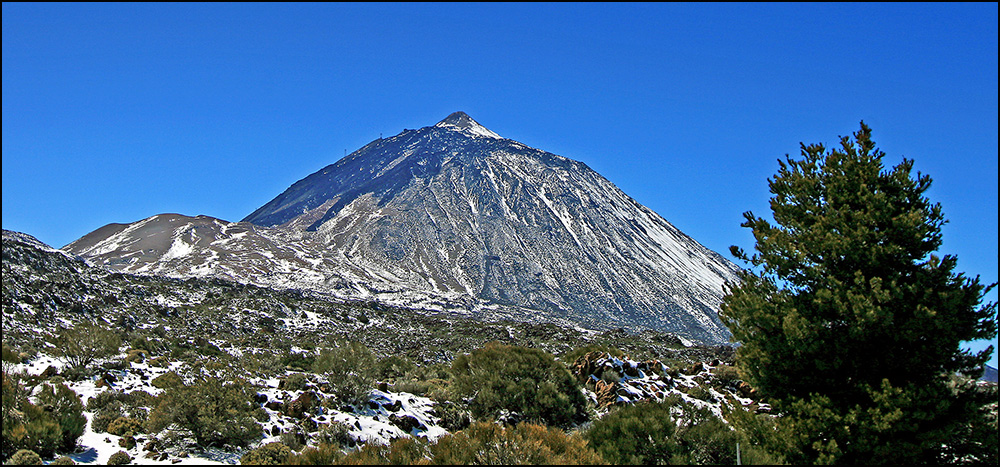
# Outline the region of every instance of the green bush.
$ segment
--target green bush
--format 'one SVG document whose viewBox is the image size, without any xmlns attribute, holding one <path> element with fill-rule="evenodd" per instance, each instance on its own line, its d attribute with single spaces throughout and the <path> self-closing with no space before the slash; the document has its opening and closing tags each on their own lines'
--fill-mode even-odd
<svg viewBox="0 0 1000 467">
<path fill-rule="evenodd" d="M 721 365 L 712 370 L 712 372 L 721 386 L 726 387 L 734 386 L 740 379 L 739 373 L 736 367 L 725 365 Z"/>
<path fill-rule="evenodd" d="M 405 392 L 417 395 L 427 396 L 437 400 L 447 400 L 450 398 L 447 394 L 448 379 L 451 379 L 450 366 L 441 362 L 436 364 L 416 366 L 407 371 L 405 375 L 395 380 L 392 390 L 399 392 Z"/>
<path fill-rule="evenodd" d="M 286 461 L 288 465 L 326 465 L 341 464 L 344 454 L 339 445 L 322 443 L 315 447 L 306 447 L 302 452 L 297 454 L 293 453 Z"/>
<path fill-rule="evenodd" d="M 715 398 L 710 391 L 703 387 L 698 385 L 686 389 L 687 394 L 692 398 L 708 402 L 715 402 Z"/>
<path fill-rule="evenodd" d="M 29 450 L 47 457 L 62 447 L 71 439 L 74 445 L 78 435 L 73 436 L 76 420 L 75 415 L 82 413 L 82 404 L 76 399 L 80 412 L 74 412 L 73 400 L 65 392 L 54 389 L 50 386 L 41 390 L 43 394 L 51 392 L 44 400 L 55 404 L 47 410 L 43 407 L 32 403 L 28 397 L 28 392 L 19 379 L 19 375 L 12 373 L 2 373 L 2 433 L 0 445 L 0 454 L 4 459 L 12 456 L 19 450 Z M 61 422 L 67 426 L 65 434 Z"/>
<path fill-rule="evenodd" d="M 114 404 L 116 405 L 106 407 L 95 413 L 92 420 L 91 427 L 94 432 L 99 433 L 108 432 L 109 427 L 112 422 L 122 417 L 124 413 L 121 409 L 121 403 Z"/>
<path fill-rule="evenodd" d="M 33 451 L 25 449 L 20 449 L 13 456 L 4 463 L 6 465 L 43 465 L 43 461 L 39 455 Z"/>
<path fill-rule="evenodd" d="M 298 451 L 308 442 L 309 436 L 307 432 L 297 425 L 295 425 L 281 432 L 279 438 L 280 442 L 289 448 L 294 451 Z"/>
<path fill-rule="evenodd" d="M 586 401 L 576 380 L 563 365 L 556 361 L 552 355 L 541 350 L 507 345 L 491 342 L 483 348 L 458 357 L 452 362 L 453 389 L 458 396 L 469 400 L 469 405 L 474 415 L 479 418 L 500 418 L 507 417 L 562 427 L 569 427 L 586 419 Z"/>
<path fill-rule="evenodd" d="M 131 463 L 133 459 L 127 452 L 123 451 L 118 451 L 110 456 L 107 462 L 107 465 L 127 465 Z"/>
<path fill-rule="evenodd" d="M 89 398 L 86 405 L 87 410 L 96 412 L 103 409 L 113 402 L 119 401 L 121 396 L 123 393 L 121 391 L 111 390 L 105 390 Z"/>
<path fill-rule="evenodd" d="M 711 411 L 686 403 L 675 395 L 661 402 L 645 402 L 619 408 L 597 420 L 583 435 L 594 449 L 608 461 L 614 464 L 736 464 L 736 444 L 740 442 L 743 465 L 781 464 L 784 459 L 766 454 L 768 449 L 778 448 L 779 437 L 769 418 L 758 418 L 752 412 L 739 408 L 732 410 L 732 427 L 715 416 Z"/>
<path fill-rule="evenodd" d="M 96 360 L 110 357 L 118 353 L 121 343 L 121 339 L 118 334 L 108 329 L 108 324 L 99 325 L 85 322 L 78 324 L 72 328 L 62 330 L 52 341 L 56 355 L 64 357 L 70 366 L 79 369 L 84 369 Z"/>
<path fill-rule="evenodd" d="M 312 366 L 314 372 L 324 374 L 332 385 L 334 394 L 341 402 L 358 405 L 367 401 L 376 378 L 376 357 L 369 349 L 359 342 L 341 341 L 336 343 L 335 347 L 323 350 L 316 358 Z"/>
<path fill-rule="evenodd" d="M 128 393 L 112 390 L 108 390 L 98 394 L 88 400 L 87 409 L 95 413 L 91 423 L 92 430 L 98 433 L 107 432 L 110 424 L 119 418 L 124 417 L 130 418 L 143 423 L 148 417 L 148 411 L 147 407 L 155 405 L 155 397 L 144 391 L 135 391 Z"/>
<path fill-rule="evenodd" d="M 53 461 L 50 465 L 76 465 L 76 462 L 71 458 L 67 456 L 60 456 Z"/>
<path fill-rule="evenodd" d="M 221 446 L 225 444 L 244 446 L 258 438 L 262 433 L 262 427 L 255 419 L 262 410 L 254 401 L 256 394 L 246 381 L 238 378 L 227 384 L 218 379 L 210 377 L 196 382 L 190 386 L 180 386 L 167 389 L 157 399 L 156 406 L 150 414 L 146 423 L 147 433 L 157 433 L 175 423 L 182 429 L 189 430 L 199 444 L 206 447 Z"/>
<path fill-rule="evenodd" d="M 314 365 L 316 359 L 315 355 L 310 353 L 286 352 L 281 358 L 280 362 L 283 369 L 291 369 L 299 371 L 304 371 L 310 368 Z"/>
<path fill-rule="evenodd" d="M 2 353 L 0 353 L 0 359 L 2 362 L 16 364 L 21 363 L 21 359 L 18 352 L 16 351 L 6 343 L 2 343 Z"/>
<path fill-rule="evenodd" d="M 169 365 L 169 358 L 162 356 L 152 358 L 149 362 L 149 366 L 154 367 L 159 367 L 164 368 Z"/>
<path fill-rule="evenodd" d="M 591 447 L 610 463 L 617 464 L 667 464 L 679 449 L 673 437 L 676 429 L 676 423 L 670 409 L 677 403 L 677 396 L 662 402 L 644 402 L 619 408 L 598 419 L 583 435 Z"/>
<path fill-rule="evenodd" d="M 394 440 L 388 445 L 377 443 L 367 443 L 357 450 L 353 451 L 339 459 L 337 463 L 343 465 L 414 465 L 424 460 L 426 456 L 426 444 L 411 438 L 399 438 Z"/>
<path fill-rule="evenodd" d="M 736 445 L 739 441 L 738 434 L 727 425 L 717 418 L 711 417 L 699 423 L 680 427 L 678 431 L 677 440 L 681 450 L 670 463 L 679 464 L 715 465 L 722 464 L 734 465 L 736 461 Z"/>
<path fill-rule="evenodd" d="M 322 425 L 319 429 L 315 440 L 320 444 L 327 444 L 340 447 L 353 447 L 356 443 L 354 439 L 350 434 L 350 427 L 342 422 L 334 421 L 330 423 Z"/>
<path fill-rule="evenodd" d="M 305 390 L 308 381 L 307 377 L 302 373 L 291 373 L 283 378 L 284 383 L 283 388 L 284 390 L 293 391 Z"/>
<path fill-rule="evenodd" d="M 270 352 L 262 352 L 256 353 L 244 352 L 238 359 L 238 367 L 245 369 L 249 372 L 258 376 L 272 376 L 284 373 L 286 366 L 281 357 Z"/>
<path fill-rule="evenodd" d="M 14 449 L 29 449 L 47 457 L 52 455 L 61 445 L 63 440 L 61 427 L 57 421 L 47 412 L 43 408 L 27 402 L 22 405 L 23 422 L 13 427 L 9 434 L 5 434 L 5 438 L 12 442 Z"/>
<path fill-rule="evenodd" d="M 14 427 L 22 425 L 23 420 L 21 410 L 22 404 L 27 400 L 28 392 L 21 382 L 21 374 L 4 371 L 2 375 L 2 409 L 0 409 L 0 417 L 2 417 L 2 437 L 0 437 L 0 459 L 6 459 L 15 453 L 18 449 L 11 438 Z"/>
<path fill-rule="evenodd" d="M 587 441 L 577 435 L 568 435 L 560 429 L 525 423 L 505 427 L 489 422 L 476 422 L 467 429 L 457 433 L 443 436 L 429 448 L 431 461 L 435 464 L 498 465 L 591 465 L 607 463 L 601 456 L 587 445 Z"/>
<path fill-rule="evenodd" d="M 318 449 L 308 448 L 300 455 L 289 458 L 289 463 L 299 465 L 321 465 L 334 463 L 344 465 L 410 465 L 414 464 L 477 465 L 572 464 L 589 465 L 606 463 L 598 454 L 587 446 L 587 441 L 576 435 L 568 435 L 560 429 L 525 423 L 506 427 L 490 422 L 478 422 L 471 425 L 468 429 L 441 437 L 434 445 L 410 438 L 398 438 L 388 445 L 369 443 L 345 455 L 331 445 L 323 444 Z"/>
<path fill-rule="evenodd" d="M 434 408 L 434 414 L 439 418 L 438 425 L 450 432 L 456 432 L 467 428 L 472 422 L 468 407 L 464 404 L 456 402 L 445 401 L 437 404 Z"/>
<path fill-rule="evenodd" d="M 151 384 L 155 387 L 161 389 L 166 389 L 185 385 L 183 379 L 173 371 L 162 374 L 151 380 Z"/>
<path fill-rule="evenodd" d="M 64 384 L 51 385 L 43 384 L 40 391 L 36 396 L 39 405 L 45 408 L 59 425 L 62 438 L 60 448 L 67 451 L 72 451 L 75 447 L 78 439 L 84 432 L 87 420 L 83 413 L 83 405 L 79 396 Z"/>
<path fill-rule="evenodd" d="M 376 367 L 376 374 L 378 378 L 384 381 L 394 381 L 404 376 L 416 368 L 413 362 L 403 356 L 394 355 L 378 360 Z"/>
<path fill-rule="evenodd" d="M 132 363 L 134 362 L 141 363 L 149 358 L 149 352 L 145 350 L 133 348 L 127 351 L 126 362 Z"/>
<path fill-rule="evenodd" d="M 277 442 L 272 442 L 252 450 L 242 456 L 239 462 L 243 465 L 283 465 L 287 463 L 289 458 L 292 454 L 292 450 L 287 445 Z"/>
<path fill-rule="evenodd" d="M 779 425 L 776 418 L 768 414 L 756 414 L 753 409 L 736 406 L 727 410 L 724 415 L 730 426 L 734 428 L 739 436 L 742 465 L 771 465 L 784 464 L 786 460 L 779 454 L 788 451 L 793 437 L 788 435 L 785 428 Z"/>
<path fill-rule="evenodd" d="M 107 427 L 107 433 L 118 436 L 133 436 L 142 433 L 142 424 L 137 420 L 125 417 L 119 417 L 110 423 Z"/>
</svg>

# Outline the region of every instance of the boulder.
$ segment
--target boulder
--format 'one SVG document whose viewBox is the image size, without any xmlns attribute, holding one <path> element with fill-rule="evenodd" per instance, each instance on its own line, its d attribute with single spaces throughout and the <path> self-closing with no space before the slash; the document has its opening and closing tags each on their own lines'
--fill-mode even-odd
<svg viewBox="0 0 1000 467">
<path fill-rule="evenodd" d="M 426 426 L 414 417 L 409 415 L 405 415 L 399 416 L 394 414 L 389 417 L 390 423 L 399 428 L 406 433 L 411 433 L 414 428 L 421 431 L 426 430 Z"/>
<path fill-rule="evenodd" d="M 318 396 L 312 391 L 306 391 L 301 394 L 293 401 L 285 405 L 284 414 L 290 417 L 303 419 L 307 414 L 311 413 L 318 404 L 319 400 Z"/>
<path fill-rule="evenodd" d="M 595 383 L 595 390 L 597 401 L 597 406 L 603 408 L 615 404 L 618 399 L 617 389 L 618 383 L 610 383 L 603 380 L 597 380 Z"/>
</svg>

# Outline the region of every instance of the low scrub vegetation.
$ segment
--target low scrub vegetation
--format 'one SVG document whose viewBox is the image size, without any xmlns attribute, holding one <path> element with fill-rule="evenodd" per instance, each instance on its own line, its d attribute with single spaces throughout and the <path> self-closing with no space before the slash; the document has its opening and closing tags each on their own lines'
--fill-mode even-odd
<svg viewBox="0 0 1000 467">
<path fill-rule="evenodd" d="M 567 428 L 586 419 L 586 403 L 579 384 L 564 365 L 556 361 L 554 356 L 538 349 L 507 345 L 491 342 L 482 348 L 456 358 L 450 368 L 453 375 L 452 389 L 458 397 L 467 400 L 474 416 L 478 418 L 494 418 L 507 421 L 527 421 Z"/>
</svg>

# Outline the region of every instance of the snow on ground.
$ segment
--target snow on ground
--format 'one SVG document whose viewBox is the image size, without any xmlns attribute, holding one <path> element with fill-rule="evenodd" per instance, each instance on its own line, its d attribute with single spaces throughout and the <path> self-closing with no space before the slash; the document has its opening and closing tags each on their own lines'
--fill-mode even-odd
<svg viewBox="0 0 1000 467">
<path fill-rule="evenodd" d="M 300 420 L 267 407 L 269 402 L 286 403 L 295 400 L 310 389 L 300 390 L 279 389 L 279 378 L 251 378 L 250 382 L 256 386 L 258 395 L 268 399 L 263 404 L 269 419 L 262 423 L 264 436 L 243 450 L 232 452 L 216 450 L 179 456 L 175 455 L 147 457 L 150 453 L 143 448 L 152 435 L 147 434 L 135 436 L 137 446 L 125 450 L 119 443 L 122 437 L 93 431 L 91 425 L 95 412 L 83 411 L 88 420 L 84 434 L 78 440 L 78 450 L 73 453 L 64 453 L 78 464 L 89 465 L 105 465 L 114 453 L 124 450 L 133 458 L 133 464 L 150 465 L 214 465 L 237 464 L 243 453 L 268 443 L 280 441 L 280 431 L 300 424 Z M 399 437 L 421 437 L 433 441 L 446 434 L 446 430 L 436 425 L 438 420 L 433 414 L 434 402 L 427 398 L 403 392 L 372 390 L 367 406 L 353 411 L 331 410 L 321 407 L 310 417 L 320 425 L 336 421 L 348 425 L 351 436 L 359 441 L 386 444 Z M 86 380 L 66 382 L 68 386 L 80 396 L 84 406 L 92 398 L 105 391 L 116 390 L 124 392 L 144 391 L 156 397 L 164 391 L 150 384 L 154 378 L 171 371 L 184 375 L 184 362 L 175 361 L 164 367 L 153 366 L 146 363 L 132 362 L 123 370 L 103 371 L 114 378 L 109 387 L 103 384 L 98 388 L 99 375 Z M 61 372 L 67 365 L 64 359 L 45 355 L 41 355 L 27 363 L 14 366 L 13 371 L 38 376 L 51 366 Z M 408 417 L 414 418 L 416 427 L 405 433 L 399 426 L 399 420 Z M 307 321 L 313 322 L 317 317 L 310 316 Z M 289 370 L 285 376 L 295 373 Z"/>
<path fill-rule="evenodd" d="M 614 385 L 613 404 L 629 404 L 644 400 L 663 400 L 672 396 L 677 396 L 686 403 L 697 408 L 710 410 L 717 418 L 723 420 L 723 405 L 739 404 L 747 408 L 756 403 L 758 407 L 768 411 L 769 406 L 738 395 L 727 388 L 722 393 L 705 382 L 714 378 L 713 371 L 716 367 L 704 361 L 690 370 L 673 372 L 673 376 L 667 374 L 667 368 L 661 363 L 646 362 L 646 372 L 641 369 L 643 365 L 639 362 L 628 358 L 620 358 L 605 354 L 605 357 L 599 358 L 596 362 L 598 366 L 616 372 L 620 377 Z M 590 382 L 584 388 L 584 393 L 596 405 L 600 405 L 598 392 L 602 386 L 608 386 L 596 374 L 590 374 Z M 692 388 L 700 387 L 709 397 L 703 395 L 691 396 Z M 603 414 L 608 410 L 608 406 L 598 408 L 598 413 Z"/>
</svg>

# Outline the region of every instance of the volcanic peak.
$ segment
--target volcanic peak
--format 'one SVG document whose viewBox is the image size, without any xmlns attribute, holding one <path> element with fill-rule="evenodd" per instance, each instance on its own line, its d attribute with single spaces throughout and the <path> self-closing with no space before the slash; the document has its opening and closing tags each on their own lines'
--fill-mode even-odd
<svg viewBox="0 0 1000 467">
<path fill-rule="evenodd" d="M 463 111 L 458 111 L 451 114 L 436 124 L 435 127 L 444 128 L 460 131 L 473 136 L 479 136 L 499 139 L 503 139 L 500 135 L 482 126 Z"/>
</svg>

